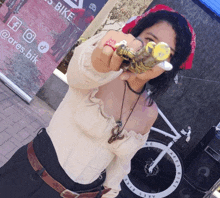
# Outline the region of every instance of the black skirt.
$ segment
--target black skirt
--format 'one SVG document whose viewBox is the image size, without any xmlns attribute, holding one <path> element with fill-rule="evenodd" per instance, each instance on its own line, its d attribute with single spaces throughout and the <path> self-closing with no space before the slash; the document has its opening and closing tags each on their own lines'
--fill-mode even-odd
<svg viewBox="0 0 220 198">
<path fill-rule="evenodd" d="M 27 157 L 27 144 L 18 150 L 4 166 L 0 168 L 0 197 L 5 198 L 58 198 L 60 197 L 59 193 L 45 183 L 40 177 L 34 170 L 30 164 Z M 70 179 L 70 178 L 59 164 L 57 156 L 51 140 L 48 135 L 45 129 L 42 129 L 34 139 L 33 147 L 37 157 L 40 162 L 51 176 L 65 187 L 70 190 L 75 192 L 79 192 L 98 191 L 101 187 L 104 181 L 106 176 L 105 172 L 102 173 L 99 178 L 90 184 L 85 184 L 87 185 L 77 183 Z"/>
</svg>

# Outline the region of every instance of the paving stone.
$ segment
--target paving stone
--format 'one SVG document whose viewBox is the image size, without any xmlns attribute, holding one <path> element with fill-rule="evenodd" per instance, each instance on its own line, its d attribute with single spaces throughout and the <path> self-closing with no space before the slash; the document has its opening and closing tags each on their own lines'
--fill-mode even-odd
<svg viewBox="0 0 220 198">
<path fill-rule="evenodd" d="M 45 122 L 41 115 L 34 113 L 32 114 L 35 119 L 36 120 L 34 120 L 30 123 L 34 122 L 37 122 L 41 124 L 41 125 Z"/>
<path fill-rule="evenodd" d="M 4 115 L 0 113 L 0 121 L 1 121 L 6 117 Z"/>
<path fill-rule="evenodd" d="M 2 104 L 1 106 L 1 101 L 0 103 L 0 112 L 4 111 Z"/>
<path fill-rule="evenodd" d="M 35 115 L 31 114 L 24 116 L 24 120 L 28 123 L 29 126 L 32 122 L 36 121 L 36 119 L 37 119 Z"/>
<path fill-rule="evenodd" d="M 14 106 L 11 106 L 5 109 L 1 112 L 5 117 L 10 117 L 8 116 L 12 115 L 16 113 L 16 110 L 12 107 Z"/>
<path fill-rule="evenodd" d="M 32 141 L 34 138 L 34 137 L 30 135 L 31 136 L 27 136 L 29 137 L 27 138 L 21 142 L 24 146 L 25 145 Z"/>
<path fill-rule="evenodd" d="M 2 146 L 1 144 L 0 154 L 4 156 L 8 154 L 6 153 L 8 153 L 15 149 L 17 147 L 11 142 L 5 142 Z"/>
<path fill-rule="evenodd" d="M 24 117 L 28 114 L 25 114 L 24 110 L 23 112 L 24 107 L 25 106 L 21 107 L 17 104 L 15 105 L 12 106 L 12 107 L 14 111 L 20 114 L 20 116 Z"/>
<path fill-rule="evenodd" d="M 22 142 L 23 140 L 22 136 L 18 135 L 17 133 L 13 133 L 10 135 L 18 141 L 18 142 Z"/>
<path fill-rule="evenodd" d="M 31 135 L 35 137 L 39 130 L 39 128 L 35 129 L 30 125 L 31 126 L 26 126 L 24 129 Z M 41 128 L 44 126 L 40 127 Z"/>
<path fill-rule="evenodd" d="M 23 116 L 17 112 L 15 113 L 14 114 L 9 116 L 8 119 L 10 119 L 15 123 L 16 123 L 22 119 L 23 119 Z"/>
<path fill-rule="evenodd" d="M 22 118 L 23 119 L 19 120 L 19 122 L 12 125 L 15 126 L 18 124 L 23 128 L 24 128 L 30 124 L 26 119 Z"/>
<path fill-rule="evenodd" d="M 17 103 L 14 104 L 14 108 L 19 109 L 23 111 L 24 107 L 28 106 L 25 104 L 24 106 L 24 101 L 18 101 L 20 102 L 16 101 L 15 102 Z"/>
<path fill-rule="evenodd" d="M 0 145 L 1 145 L 5 142 L 11 138 L 11 134 L 10 136 L 9 134 L 5 132 L 1 132 L 0 135 Z"/>
<path fill-rule="evenodd" d="M 19 131 L 23 130 L 27 125 L 30 125 L 25 121 L 27 120 L 22 120 L 24 119 L 21 120 L 13 125 L 13 127 L 18 127 L 16 126 L 20 127 L 20 130 Z"/>
<path fill-rule="evenodd" d="M 51 115 L 47 112 L 46 112 L 42 115 L 42 119 L 43 119 L 45 123 L 49 123 L 52 117 L 52 115 Z"/>
<path fill-rule="evenodd" d="M 15 103 L 14 104 L 12 108 L 16 111 L 20 113 L 24 116 L 31 114 L 33 112 L 28 111 L 30 110 L 26 111 L 27 108 L 29 108 L 28 105 L 23 102 L 17 102 Z"/>
<path fill-rule="evenodd" d="M 22 139 L 26 139 L 29 135 L 29 133 L 24 129 L 21 130 L 21 131 L 16 134 L 19 135 Z"/>
<path fill-rule="evenodd" d="M 31 134 L 33 137 L 37 137 L 36 136 L 39 131 L 40 130 L 36 130 Z M 43 127 L 42 126 L 42 128 L 43 128 Z"/>
<path fill-rule="evenodd" d="M 20 123 L 16 123 L 12 126 L 9 126 L 6 130 L 7 133 L 13 136 L 16 135 L 17 135 L 18 132 L 25 128 L 26 127 L 19 124 Z"/>
<path fill-rule="evenodd" d="M 44 128 L 44 124 L 40 122 L 37 120 L 33 122 L 32 121 L 31 126 L 36 130 L 40 130 L 43 126 Z"/>
<path fill-rule="evenodd" d="M 15 94 L 10 97 L 10 98 L 12 102 L 16 104 L 17 103 L 23 103 L 27 105 L 27 103 L 24 103 L 26 102 Z"/>
<path fill-rule="evenodd" d="M 13 105 L 13 103 L 9 100 L 5 100 L 1 102 L 1 106 L 2 106 L 4 110 L 9 107 Z"/>
<path fill-rule="evenodd" d="M 16 146 L 16 147 L 5 155 L 5 158 L 8 160 L 12 157 L 19 148 L 19 147 Z"/>
<path fill-rule="evenodd" d="M 0 101 L 6 100 L 9 96 L 2 92 L 0 94 Z"/>
<path fill-rule="evenodd" d="M 6 157 L 1 154 L 0 155 L 0 167 L 2 167 L 8 160 Z"/>
<path fill-rule="evenodd" d="M 20 142 L 22 141 L 18 141 L 15 137 L 12 137 L 8 140 L 11 142 L 16 145 L 16 146 L 20 148 L 21 147 L 24 145 Z"/>
<path fill-rule="evenodd" d="M 5 87 L 5 91 L 3 93 L 11 98 L 17 95 L 7 87 Z"/>
<path fill-rule="evenodd" d="M 0 93 L 3 93 L 4 92 L 2 88 L 4 86 L 2 82 L 0 82 Z"/>
<path fill-rule="evenodd" d="M 7 92 L 12 92 L 5 84 L 1 83 L 2 86 L 1 87 L 2 92 L 9 93 Z"/>
<path fill-rule="evenodd" d="M 7 117 L 2 113 L 3 109 L 2 112 L 0 109 L 0 116 L 1 120 L 3 120 Z"/>
<path fill-rule="evenodd" d="M 35 134 L 37 130 L 32 127 L 31 125 L 27 125 L 24 129 L 27 131 L 28 131 L 29 134 Z"/>
<path fill-rule="evenodd" d="M 7 129 L 8 125 L 8 122 L 5 120 L 1 120 L 0 123 L 0 132 L 5 131 L 3 130 Z"/>
</svg>

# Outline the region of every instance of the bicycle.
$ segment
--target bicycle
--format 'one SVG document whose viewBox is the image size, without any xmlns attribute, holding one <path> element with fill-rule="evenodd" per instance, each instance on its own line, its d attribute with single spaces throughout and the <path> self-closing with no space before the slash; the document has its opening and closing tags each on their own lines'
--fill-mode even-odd
<svg viewBox="0 0 220 198">
<path fill-rule="evenodd" d="M 160 129 L 151 126 L 151 130 L 159 133 L 163 135 L 172 139 L 168 144 L 161 142 L 157 140 L 148 140 L 143 147 L 139 150 L 131 161 L 131 172 L 125 176 L 121 184 L 121 186 L 124 192 L 120 193 L 118 198 L 126 197 L 133 198 L 143 197 L 141 198 L 161 198 L 166 197 L 172 194 L 178 187 L 181 182 L 183 175 L 184 169 L 182 160 L 178 153 L 171 147 L 184 135 L 187 137 L 185 141 L 190 142 L 191 129 L 190 125 L 187 132 L 183 128 L 179 133 L 173 126 L 158 107 L 158 112 L 174 134 L 174 135 Z M 162 178 L 164 180 L 161 182 Z"/>
</svg>

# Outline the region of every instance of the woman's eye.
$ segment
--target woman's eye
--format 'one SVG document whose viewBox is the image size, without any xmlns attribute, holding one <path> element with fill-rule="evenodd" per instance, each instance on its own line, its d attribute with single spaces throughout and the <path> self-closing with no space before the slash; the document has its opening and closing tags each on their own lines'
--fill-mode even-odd
<svg viewBox="0 0 220 198">
<path fill-rule="evenodd" d="M 153 39 L 149 38 L 145 38 L 145 40 L 149 41 L 147 42 L 154 41 Z"/>
</svg>

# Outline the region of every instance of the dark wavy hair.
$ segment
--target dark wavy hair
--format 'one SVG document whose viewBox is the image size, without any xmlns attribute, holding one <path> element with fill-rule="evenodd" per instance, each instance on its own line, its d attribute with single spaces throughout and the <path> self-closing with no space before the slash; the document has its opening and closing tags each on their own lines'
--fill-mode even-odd
<svg viewBox="0 0 220 198">
<path fill-rule="evenodd" d="M 149 28 L 158 23 L 164 21 L 171 25 L 176 34 L 176 40 L 175 53 L 173 57 L 172 56 L 170 62 L 173 66 L 173 69 L 171 71 L 167 71 L 162 74 L 156 78 L 152 79 L 148 82 L 151 86 L 151 92 L 152 92 L 150 96 L 149 105 L 153 105 L 153 100 L 155 99 L 166 92 L 170 85 L 174 80 L 174 78 L 178 72 L 180 70 L 181 70 L 180 66 L 186 61 L 191 52 L 191 43 L 192 35 L 189 29 L 187 22 L 185 18 L 179 14 L 175 12 L 171 12 L 163 10 L 152 13 L 141 19 L 138 23 L 132 30 L 130 33 L 135 37 L 138 37 L 141 33 L 143 31 L 147 28 Z"/>
</svg>

